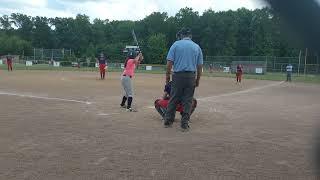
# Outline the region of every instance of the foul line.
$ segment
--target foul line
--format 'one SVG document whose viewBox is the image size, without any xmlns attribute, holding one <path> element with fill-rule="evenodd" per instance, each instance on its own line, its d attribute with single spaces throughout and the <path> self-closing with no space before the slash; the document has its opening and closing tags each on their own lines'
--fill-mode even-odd
<svg viewBox="0 0 320 180">
<path fill-rule="evenodd" d="M 53 100 L 59 101 L 72 102 L 79 103 L 88 104 L 88 105 L 92 104 L 92 102 L 84 101 L 69 99 L 57 98 L 47 97 L 39 96 L 29 95 L 17 93 L 11 93 L 0 91 L 0 95 L 17 96 L 21 97 L 34 98 L 38 99 Z"/>
<path fill-rule="evenodd" d="M 283 83 L 285 81 L 280 81 L 282 82 L 279 82 L 263 86 L 252 88 L 240 91 L 236 91 L 236 92 L 229 93 L 213 96 L 199 98 L 196 100 L 201 101 L 208 101 L 213 100 L 217 98 L 230 96 L 235 95 L 242 94 L 255 91 L 271 87 L 279 85 Z"/>
</svg>

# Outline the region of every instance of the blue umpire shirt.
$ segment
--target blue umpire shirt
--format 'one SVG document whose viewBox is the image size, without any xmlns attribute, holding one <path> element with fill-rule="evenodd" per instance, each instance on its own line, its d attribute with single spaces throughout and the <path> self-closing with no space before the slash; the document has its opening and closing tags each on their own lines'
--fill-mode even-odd
<svg viewBox="0 0 320 180">
<path fill-rule="evenodd" d="M 202 65 L 203 63 L 203 56 L 202 51 L 198 44 L 194 43 L 190 38 L 184 38 L 184 39 L 177 41 L 171 46 L 167 56 L 167 60 L 173 62 L 173 72 L 190 71 L 197 71 L 197 65 Z"/>
</svg>

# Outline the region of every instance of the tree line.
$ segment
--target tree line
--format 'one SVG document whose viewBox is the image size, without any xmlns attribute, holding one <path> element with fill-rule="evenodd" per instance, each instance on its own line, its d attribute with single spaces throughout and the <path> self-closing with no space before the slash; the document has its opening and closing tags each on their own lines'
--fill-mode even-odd
<svg viewBox="0 0 320 180">
<path fill-rule="evenodd" d="M 15 54 L 29 56 L 33 56 L 33 48 L 58 49 L 64 48 L 73 50 L 75 56 L 79 58 L 90 57 L 94 57 L 101 51 L 105 52 L 111 60 L 123 60 L 123 55 L 122 51 L 126 45 L 133 45 L 133 39 L 131 33 L 131 29 L 135 30 L 137 37 L 145 56 L 145 63 L 156 64 L 160 64 L 165 62 L 166 54 L 171 45 L 176 39 L 176 32 L 183 27 L 191 27 L 193 34 L 193 40 L 200 45 L 203 50 L 204 55 L 211 56 L 276 56 L 280 57 L 289 56 L 298 56 L 299 50 L 291 43 L 287 34 L 281 27 L 281 18 L 269 8 L 250 10 L 243 8 L 233 11 L 221 11 L 217 12 L 210 9 L 205 11 L 202 15 L 188 7 L 180 9 L 173 17 L 164 12 L 154 12 L 143 19 L 138 21 L 113 21 L 98 19 L 91 21 L 87 15 L 79 14 L 74 18 L 61 17 L 51 18 L 37 16 L 33 17 L 24 14 L 14 13 L 0 17 L 0 55 L 11 54 Z"/>
</svg>

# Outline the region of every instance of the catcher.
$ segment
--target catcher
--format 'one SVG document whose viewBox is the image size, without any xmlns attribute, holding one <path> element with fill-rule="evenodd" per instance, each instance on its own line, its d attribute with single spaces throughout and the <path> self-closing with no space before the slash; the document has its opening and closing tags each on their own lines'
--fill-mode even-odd
<svg viewBox="0 0 320 180">
<path fill-rule="evenodd" d="M 164 92 L 162 99 L 158 99 L 154 102 L 155 108 L 159 113 L 162 117 L 164 119 L 167 107 L 169 103 L 171 88 L 172 81 L 171 83 L 171 81 L 165 85 Z M 193 99 L 191 111 L 190 116 L 193 113 L 197 105 L 197 100 L 195 99 Z M 176 107 L 176 111 L 180 112 L 181 115 L 183 112 L 183 107 L 181 103 L 178 103 Z"/>
</svg>

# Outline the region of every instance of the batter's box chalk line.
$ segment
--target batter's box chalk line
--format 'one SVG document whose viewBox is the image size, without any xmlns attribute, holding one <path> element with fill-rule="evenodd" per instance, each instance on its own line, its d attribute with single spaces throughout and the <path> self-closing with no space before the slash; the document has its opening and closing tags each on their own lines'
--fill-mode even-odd
<svg viewBox="0 0 320 180">
<path fill-rule="evenodd" d="M 2 91 L 0 91 L 0 95 L 15 96 L 27 98 L 41 99 L 50 100 L 60 101 L 69 102 L 80 103 L 89 105 L 93 104 L 93 102 L 85 101 L 70 99 L 61 98 L 51 97 L 39 96 L 31 95 L 20 93 L 13 93 Z"/>
</svg>

